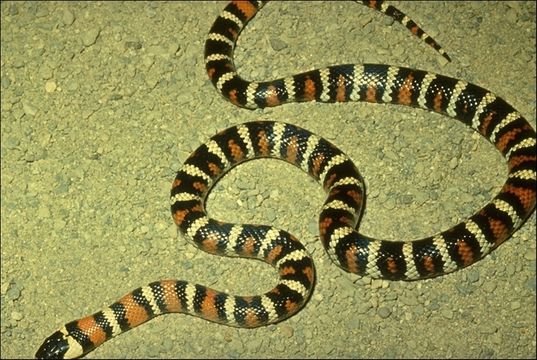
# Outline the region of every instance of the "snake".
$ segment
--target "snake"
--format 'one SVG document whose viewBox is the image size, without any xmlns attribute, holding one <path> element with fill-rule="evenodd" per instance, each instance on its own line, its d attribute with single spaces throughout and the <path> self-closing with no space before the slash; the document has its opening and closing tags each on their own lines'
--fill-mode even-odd
<svg viewBox="0 0 537 360">
<path fill-rule="evenodd" d="M 345 271 L 363 276 L 393 280 L 418 280 L 447 274 L 475 263 L 509 238 L 533 212 L 536 202 L 536 134 L 529 122 L 506 101 L 480 86 L 461 80 L 426 71 L 382 64 L 351 64 L 331 66 L 265 82 L 248 81 L 239 76 L 233 61 L 233 53 L 240 32 L 265 3 L 253 1 L 233 1 L 226 6 L 212 25 L 205 44 L 205 66 L 211 82 L 222 96 L 236 106 L 253 109 L 275 106 L 290 102 L 314 101 L 324 103 L 360 101 L 410 106 L 442 114 L 460 121 L 473 129 L 493 144 L 506 160 L 508 169 L 507 180 L 494 198 L 469 218 L 442 232 L 422 239 L 407 241 L 377 240 L 356 231 L 364 200 L 364 182 L 352 160 L 328 140 L 295 125 L 272 121 L 257 121 L 240 124 L 221 131 L 195 150 L 186 160 L 173 181 L 170 200 L 172 216 L 181 233 L 200 249 L 212 254 L 260 259 L 273 266 L 279 274 L 279 283 L 263 295 L 235 296 L 183 280 L 160 280 L 134 290 L 103 310 L 66 324 L 46 339 L 35 354 L 36 358 L 75 358 L 85 355 L 106 341 L 161 314 L 185 313 L 230 326 L 252 328 L 280 322 L 298 312 L 310 297 L 315 281 L 313 260 L 304 247 L 292 234 L 271 226 L 227 223 L 210 218 L 205 209 L 206 198 L 214 184 L 231 169 L 246 161 L 259 158 L 277 158 L 297 166 L 319 182 L 327 194 L 319 216 L 319 237 L 332 261 Z M 381 1 L 361 1 L 364 5 L 388 15 L 406 27 L 447 60 L 451 60 L 442 47 L 401 11 Z"/>
</svg>

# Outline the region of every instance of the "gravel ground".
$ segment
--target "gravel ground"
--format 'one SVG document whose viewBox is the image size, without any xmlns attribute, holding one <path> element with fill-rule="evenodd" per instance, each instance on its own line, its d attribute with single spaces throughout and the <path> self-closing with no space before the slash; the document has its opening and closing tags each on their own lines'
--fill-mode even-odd
<svg viewBox="0 0 537 360">
<path fill-rule="evenodd" d="M 275 285 L 276 273 L 262 262 L 218 257 L 202 253 L 177 234 L 168 210 L 168 193 L 176 170 L 195 147 L 219 130 L 244 121 L 268 119 L 293 122 L 332 140 L 356 161 L 367 183 L 368 201 L 361 229 L 368 235 L 393 239 L 414 239 L 438 232 L 469 216 L 491 198 L 505 181 L 506 167 L 500 155 L 487 142 L 456 121 L 421 110 L 370 104 L 293 104 L 254 112 L 236 108 L 218 95 L 205 74 L 203 56 L 205 36 L 224 3 L 1 2 L 1 102 L 2 197 L 1 358 L 32 357 L 42 340 L 64 323 L 99 310 L 138 286 L 163 278 L 182 278 L 236 293 L 261 293 Z M 86 357 L 91 358 L 234 358 L 245 357 L 416 358 L 536 358 L 535 303 L 536 284 L 535 213 L 505 245 L 472 267 L 444 277 L 413 283 L 373 281 L 346 274 L 330 262 L 317 238 L 316 219 L 324 194 L 318 184 L 294 167 L 274 160 L 259 160 L 241 166 L 222 179 L 208 198 L 211 216 L 227 221 L 268 223 L 288 230 L 303 240 L 315 259 L 318 278 L 313 297 L 297 315 L 279 324 L 252 330 L 230 328 L 185 315 L 162 316 L 109 342 Z M 449 63 L 398 25 L 377 12 L 352 3 L 276 3 L 267 5 L 241 36 L 236 54 L 238 68 L 245 78 L 263 80 L 331 64 L 373 62 L 425 69 L 477 83 L 506 99 L 535 125 L 535 2 L 394 2 L 442 44 L 454 60 Z"/>
</svg>

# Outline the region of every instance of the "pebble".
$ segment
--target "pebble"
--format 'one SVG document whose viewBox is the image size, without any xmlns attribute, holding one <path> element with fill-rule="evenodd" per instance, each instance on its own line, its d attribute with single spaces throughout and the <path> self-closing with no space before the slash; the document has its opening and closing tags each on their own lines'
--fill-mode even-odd
<svg viewBox="0 0 537 360">
<path fill-rule="evenodd" d="M 294 331 L 293 327 L 289 326 L 290 325 L 282 324 L 284 325 L 280 325 L 280 330 L 283 335 L 288 338 L 292 337 L 294 333 Z"/>
<path fill-rule="evenodd" d="M 456 289 L 458 290 L 460 294 L 464 295 L 468 295 L 472 293 L 475 289 L 475 286 L 467 283 L 466 282 L 462 282 L 455 285 Z"/>
<path fill-rule="evenodd" d="M 536 252 L 534 248 L 533 250 L 529 251 L 527 251 L 524 255 L 524 259 L 528 261 L 535 261 L 536 259 Z"/>
<path fill-rule="evenodd" d="M 458 160 L 457 158 L 453 158 L 449 161 L 448 165 L 451 170 L 453 170 L 457 168 L 458 164 Z"/>
<path fill-rule="evenodd" d="M 22 101 L 23 109 L 24 113 L 33 117 L 34 116 L 36 115 L 38 110 L 36 106 L 35 106 L 29 101 L 25 99 Z"/>
<path fill-rule="evenodd" d="M 3 76 L 0 80 L 0 81 L 2 88 L 7 89 L 11 85 L 11 81 L 8 76 Z"/>
<path fill-rule="evenodd" d="M 416 295 L 409 294 L 405 293 L 405 295 L 399 297 L 402 303 L 408 306 L 416 306 L 418 303 L 418 299 L 417 301 Z"/>
<path fill-rule="evenodd" d="M 79 84 L 76 80 L 72 79 L 68 81 L 67 82 L 65 88 L 67 90 L 73 92 L 77 91 L 79 88 Z"/>
<path fill-rule="evenodd" d="M 12 301 L 19 299 L 21 295 L 21 287 L 16 283 L 11 283 L 6 293 L 6 299 Z"/>
<path fill-rule="evenodd" d="M 441 314 L 445 319 L 449 319 L 449 320 L 453 319 L 454 315 L 452 310 L 448 309 L 443 309 L 441 310 Z"/>
<path fill-rule="evenodd" d="M 288 46 L 284 41 L 279 38 L 274 38 L 270 39 L 270 44 L 273 50 L 276 51 L 280 51 L 284 49 Z"/>
<path fill-rule="evenodd" d="M 56 219 L 55 221 L 54 219 L 54 224 L 53 226 L 56 231 L 60 231 L 65 228 L 66 224 L 67 224 L 65 220 L 61 219 Z"/>
<path fill-rule="evenodd" d="M 43 65 L 40 70 L 41 78 L 45 80 L 48 80 L 52 78 L 54 74 L 53 71 L 53 70 L 50 66 L 46 65 Z"/>
<path fill-rule="evenodd" d="M 478 281 L 479 281 L 480 275 L 478 270 L 474 268 L 467 270 L 467 278 L 470 283 L 474 283 Z"/>
<path fill-rule="evenodd" d="M 22 313 L 18 311 L 12 311 L 11 314 L 11 319 L 17 321 L 19 321 L 23 319 L 24 317 Z"/>
<path fill-rule="evenodd" d="M 35 15 L 35 16 L 39 18 L 47 16 L 49 13 L 46 7 L 45 6 L 42 6 L 38 7 L 36 12 Z"/>
<path fill-rule="evenodd" d="M 371 282 L 371 287 L 372 289 L 376 289 L 383 288 L 384 286 L 385 280 L 381 279 L 373 279 Z"/>
<path fill-rule="evenodd" d="M 3 145 L 5 145 L 7 149 L 11 150 L 15 149 L 19 147 L 20 143 L 19 139 L 16 138 L 12 136 L 9 136 L 5 138 L 4 137 L 4 141 Z"/>
<path fill-rule="evenodd" d="M 25 65 L 25 63 L 23 59 L 19 57 L 15 57 L 17 58 L 13 58 L 12 62 L 12 66 L 15 68 L 19 69 L 24 67 Z"/>
<path fill-rule="evenodd" d="M 75 18 L 74 13 L 67 9 L 65 9 L 62 14 L 62 20 L 63 24 L 68 26 L 72 24 L 74 22 Z"/>
<path fill-rule="evenodd" d="M 99 35 L 101 30 L 98 28 L 92 28 L 82 33 L 82 42 L 85 47 L 88 47 L 94 44 L 95 44 L 96 41 Z"/>
<path fill-rule="evenodd" d="M 535 292 L 536 290 L 536 279 L 537 278 L 533 277 L 528 279 L 524 282 L 525 289 L 526 288 L 531 291 Z"/>
<path fill-rule="evenodd" d="M 516 301 L 511 302 L 510 305 L 510 309 L 512 310 L 516 310 L 520 308 L 521 306 L 521 305 L 520 301 L 514 300 Z"/>
<path fill-rule="evenodd" d="M 377 312 L 377 313 L 380 317 L 384 319 L 389 317 L 390 316 L 392 312 L 389 308 L 385 307 L 380 307 Z"/>
<path fill-rule="evenodd" d="M 480 329 L 479 328 L 480 333 L 487 335 L 490 335 L 496 333 L 498 329 L 496 326 L 486 326 L 488 327 L 484 327 Z"/>
<path fill-rule="evenodd" d="M 486 281 L 488 282 L 484 282 L 483 286 L 482 284 L 482 288 L 485 292 L 489 293 L 493 293 L 497 286 L 496 283 L 495 283 L 491 281 Z"/>
<path fill-rule="evenodd" d="M 368 302 L 360 302 L 353 307 L 354 311 L 358 314 L 365 314 L 369 312 L 369 310 L 373 308 L 372 304 Z"/>
<path fill-rule="evenodd" d="M 385 294 L 384 299 L 386 302 L 395 301 L 399 298 L 399 294 L 396 292 L 387 292 L 389 293 Z"/>
<path fill-rule="evenodd" d="M 140 41 L 126 41 L 125 43 L 125 47 L 130 49 L 137 50 L 141 49 L 143 46 L 142 42 Z"/>
<path fill-rule="evenodd" d="M 24 156 L 24 159 L 28 162 L 34 162 L 46 158 L 47 154 L 47 152 L 45 148 L 41 146 L 37 145 L 34 146 L 27 150 Z"/>
<path fill-rule="evenodd" d="M 47 93 L 51 93 L 55 91 L 57 87 L 56 83 L 53 81 L 47 81 L 45 84 L 45 90 Z"/>
<path fill-rule="evenodd" d="M 50 216 L 50 212 L 49 208 L 45 207 L 42 207 L 37 210 L 36 214 L 38 217 L 43 219 L 51 217 Z"/>
</svg>

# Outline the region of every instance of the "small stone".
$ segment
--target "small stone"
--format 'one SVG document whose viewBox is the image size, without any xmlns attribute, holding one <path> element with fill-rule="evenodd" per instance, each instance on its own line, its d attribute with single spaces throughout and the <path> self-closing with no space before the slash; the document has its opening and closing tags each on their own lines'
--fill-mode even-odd
<svg viewBox="0 0 537 360">
<path fill-rule="evenodd" d="M 287 48 L 287 44 L 285 42 L 278 38 L 273 38 L 270 40 L 270 44 L 273 50 L 278 51 L 280 51 L 286 48 Z"/>
<path fill-rule="evenodd" d="M 13 67 L 19 69 L 19 68 L 23 68 L 25 65 L 25 63 L 23 59 L 21 58 L 15 58 L 12 63 Z"/>
<path fill-rule="evenodd" d="M 58 219 L 54 221 L 54 229 L 60 231 L 58 230 L 62 230 L 65 227 L 67 223 L 62 219 Z"/>
<path fill-rule="evenodd" d="M 35 146 L 31 148 L 25 153 L 24 157 L 27 162 L 32 162 L 40 160 L 46 158 L 47 154 L 47 153 L 46 149 L 40 146 Z"/>
<path fill-rule="evenodd" d="M 37 108 L 28 101 L 26 100 L 22 100 L 23 110 L 26 115 L 35 116 L 37 112 Z"/>
<path fill-rule="evenodd" d="M 537 278 L 533 277 L 528 279 L 524 282 L 524 287 L 530 290 L 535 291 L 537 286 L 536 285 L 536 279 Z"/>
<path fill-rule="evenodd" d="M 82 41 L 84 46 L 88 47 L 94 44 L 95 44 L 96 41 L 100 33 L 100 29 L 96 28 L 94 28 L 85 32 L 82 36 Z"/>
<path fill-rule="evenodd" d="M 454 316 L 453 311 L 452 311 L 448 309 L 445 309 L 441 311 L 441 314 L 444 318 L 448 319 L 452 319 Z"/>
<path fill-rule="evenodd" d="M 360 302 L 355 306 L 354 311 L 359 314 L 364 314 L 368 312 L 372 307 L 372 306 L 370 303 L 366 302 Z"/>
<path fill-rule="evenodd" d="M 129 49 L 138 50 L 142 48 L 142 42 L 138 41 L 126 41 L 125 43 L 125 47 Z"/>
<path fill-rule="evenodd" d="M 47 8 L 45 7 L 39 7 L 36 12 L 35 15 L 35 16 L 39 18 L 47 16 L 49 14 Z"/>
<path fill-rule="evenodd" d="M 6 89 L 11 85 L 11 81 L 7 76 L 3 76 L 0 80 L 0 81 L 2 88 Z"/>
<path fill-rule="evenodd" d="M 384 319 L 389 317 L 391 314 L 391 310 L 389 308 L 385 307 L 380 307 L 377 312 L 380 317 Z"/>
<path fill-rule="evenodd" d="M 177 54 L 180 49 L 180 45 L 175 43 L 173 43 L 166 46 L 166 52 L 169 56 L 173 56 Z"/>
<path fill-rule="evenodd" d="M 517 310 L 521 307 L 521 303 L 519 301 L 515 300 L 516 301 L 511 302 L 510 306 L 511 310 Z"/>
<path fill-rule="evenodd" d="M 472 269 L 467 272 L 467 278 L 470 283 L 474 283 L 478 281 L 480 276 L 479 275 L 479 271 L 475 270 L 476 269 Z"/>
<path fill-rule="evenodd" d="M 495 333 L 499 330 L 498 329 L 496 326 L 486 326 L 482 328 L 480 328 L 479 332 L 486 335 L 490 335 Z"/>
<path fill-rule="evenodd" d="M 63 25 L 64 24 L 68 26 L 72 24 L 74 22 L 75 18 L 74 14 L 69 10 L 67 9 L 66 9 L 63 11 L 62 18 Z"/>
<path fill-rule="evenodd" d="M 157 76 L 150 76 L 146 77 L 146 84 L 148 85 L 149 89 L 154 89 L 159 82 L 160 80 L 161 79 Z"/>
<path fill-rule="evenodd" d="M 536 260 L 536 254 L 535 249 L 533 250 L 527 251 L 524 255 L 524 259 L 529 261 L 533 261 Z"/>
<path fill-rule="evenodd" d="M 47 93 L 51 93 L 55 91 L 57 87 L 56 83 L 54 81 L 50 80 L 45 83 L 45 90 Z"/>
<path fill-rule="evenodd" d="M 43 80 L 47 80 L 51 79 L 54 75 L 53 69 L 49 66 L 48 65 L 44 65 L 44 66 L 40 68 L 40 73 L 41 77 Z"/>
<path fill-rule="evenodd" d="M 400 203 L 406 205 L 412 204 L 414 200 L 414 195 L 410 194 L 403 194 L 405 195 L 401 195 L 399 199 Z"/>
<path fill-rule="evenodd" d="M 164 47 L 159 45 L 150 45 L 152 46 L 148 46 L 146 50 L 148 54 L 159 56 L 161 56 L 165 55 L 166 51 Z"/>
<path fill-rule="evenodd" d="M 9 300 L 16 300 L 20 297 L 21 293 L 21 290 L 17 284 L 11 284 L 9 287 L 9 288 L 6 293 L 6 299 Z"/>
<path fill-rule="evenodd" d="M 19 321 L 23 319 L 23 314 L 17 311 L 12 311 L 11 316 L 12 319 L 16 321 Z"/>
<path fill-rule="evenodd" d="M 15 149 L 20 145 L 20 141 L 16 138 L 11 136 L 9 137 L 7 137 L 4 141 L 4 143 L 7 149 L 11 150 Z"/>
<path fill-rule="evenodd" d="M 485 292 L 489 293 L 493 293 L 496 288 L 496 284 L 492 282 L 488 281 L 490 282 L 485 282 L 482 287 Z"/>
<path fill-rule="evenodd" d="M 294 329 L 290 326 L 285 324 L 280 326 L 280 330 L 284 336 L 288 338 L 292 337 L 294 333 Z"/>
<path fill-rule="evenodd" d="M 78 82 L 74 80 L 71 80 L 66 83 L 65 89 L 67 89 L 69 91 L 74 91 L 78 90 L 79 86 Z"/>
<path fill-rule="evenodd" d="M 382 287 L 382 279 L 373 279 L 371 282 L 371 288 L 374 289 L 378 289 Z"/>
<path fill-rule="evenodd" d="M 410 306 L 416 306 L 418 303 L 416 296 L 406 295 L 401 297 L 400 296 L 400 300 L 404 303 L 403 304 Z"/>
<path fill-rule="evenodd" d="M 45 207 L 43 207 L 38 209 L 36 215 L 40 218 L 49 218 L 50 216 L 50 212 L 49 208 Z"/>
</svg>

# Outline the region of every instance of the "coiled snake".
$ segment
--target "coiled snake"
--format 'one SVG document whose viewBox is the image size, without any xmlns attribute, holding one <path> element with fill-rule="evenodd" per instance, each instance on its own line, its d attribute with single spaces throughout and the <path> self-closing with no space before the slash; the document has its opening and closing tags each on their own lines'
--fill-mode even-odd
<svg viewBox="0 0 537 360">
<path fill-rule="evenodd" d="M 371 64 L 334 66 L 272 81 L 256 83 L 239 78 L 233 62 L 233 52 L 239 33 L 263 5 L 247 1 L 228 4 L 210 29 L 205 48 L 206 69 L 212 82 L 224 97 L 236 105 L 248 108 L 261 108 L 296 101 L 342 102 L 357 101 L 398 104 L 426 109 L 452 117 L 471 127 L 494 144 L 508 162 L 508 178 L 498 194 L 486 205 L 465 221 L 431 237 L 407 242 L 380 241 L 359 234 L 355 229 L 360 216 L 364 189 L 363 181 L 351 160 L 341 151 L 324 139 L 294 125 L 268 121 L 245 123 L 220 132 L 192 153 L 177 174 L 171 190 L 171 211 L 178 228 L 201 249 L 213 254 L 258 258 L 274 266 L 280 275 L 279 284 L 262 296 L 233 296 L 199 285 L 177 280 L 161 280 L 134 290 L 104 310 L 67 324 L 47 338 L 36 354 L 36 358 L 70 358 L 82 356 L 107 340 L 160 314 L 175 312 L 187 313 L 231 326 L 256 327 L 280 321 L 297 312 L 310 296 L 314 281 L 313 261 L 304 248 L 292 235 L 270 226 L 229 224 L 210 219 L 205 211 L 205 198 L 215 182 L 232 167 L 249 159 L 271 157 L 282 159 L 299 167 L 319 181 L 328 194 L 319 218 L 320 238 L 332 260 L 346 271 L 378 278 L 413 280 L 445 274 L 474 263 L 506 240 L 534 210 L 536 199 L 536 135 L 529 123 L 510 105 L 487 90 L 464 81 L 424 71 L 386 65 Z M 362 2 L 396 19 L 449 60 L 442 48 L 402 12 L 377 0 Z"/>
</svg>

